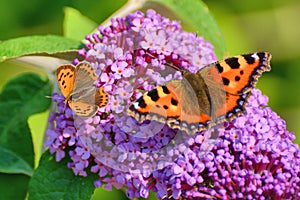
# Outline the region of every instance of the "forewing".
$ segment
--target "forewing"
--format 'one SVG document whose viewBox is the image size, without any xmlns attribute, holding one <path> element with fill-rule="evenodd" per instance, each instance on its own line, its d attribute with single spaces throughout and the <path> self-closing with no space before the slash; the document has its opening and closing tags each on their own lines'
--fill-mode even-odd
<svg viewBox="0 0 300 200">
<path fill-rule="evenodd" d="M 258 79 L 264 71 L 269 71 L 270 69 L 269 62 L 270 64 L 271 55 L 266 52 L 261 52 L 259 53 L 246 54 L 225 59 L 205 67 L 198 72 L 203 78 L 208 88 L 212 108 L 211 113 L 212 118 L 215 118 L 215 123 L 220 123 L 226 121 L 231 121 L 233 118 L 238 116 L 245 111 L 245 107 L 247 103 L 247 99 L 251 96 L 251 91 Z"/>
<path fill-rule="evenodd" d="M 59 87 L 62 93 L 65 97 L 65 98 L 69 98 L 70 94 L 72 91 L 74 86 L 75 74 L 75 68 L 73 65 L 69 64 L 64 64 L 66 65 L 61 65 L 56 71 L 56 75 Z"/>
<path fill-rule="evenodd" d="M 258 53 L 246 54 L 225 59 L 215 63 L 216 66 L 221 76 L 226 93 L 227 92 L 233 94 L 244 94 L 250 91 L 255 85 L 258 79 L 264 71 L 270 71 L 270 63 L 271 55 L 266 52 L 260 52 Z"/>
</svg>

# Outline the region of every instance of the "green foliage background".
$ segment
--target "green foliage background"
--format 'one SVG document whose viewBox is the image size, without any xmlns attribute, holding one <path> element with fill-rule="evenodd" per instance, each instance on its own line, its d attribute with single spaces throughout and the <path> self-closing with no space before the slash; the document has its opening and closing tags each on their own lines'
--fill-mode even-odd
<svg viewBox="0 0 300 200">
<path fill-rule="evenodd" d="M 270 73 L 265 73 L 260 79 L 257 87 L 261 89 L 269 98 L 269 105 L 275 111 L 287 122 L 287 129 L 295 133 L 297 137 L 296 142 L 300 145 L 300 89 L 298 88 L 300 85 L 300 29 L 298 19 L 300 19 L 300 2 L 296 0 L 289 0 L 285 1 L 275 0 L 269 0 L 261 1 L 257 0 L 249 1 L 227 0 L 228 1 L 205 0 L 205 2 L 213 13 L 223 32 L 230 55 L 234 55 L 247 52 L 260 51 L 269 51 L 273 56 L 271 62 L 272 69 Z"/>
<path fill-rule="evenodd" d="M 300 29 L 298 20 L 300 19 L 300 2 L 296 0 L 267 0 L 263 1 L 257 0 L 248 1 L 232 0 L 221 1 L 219 0 L 204 0 L 220 26 L 225 38 L 228 52 L 228 56 L 257 51 L 269 51 L 273 56 L 271 63 L 272 69 L 271 73 L 266 73 L 261 77 L 257 87 L 261 89 L 269 98 L 269 104 L 287 123 L 288 130 L 295 132 L 297 136 L 296 142 L 300 144 L 300 89 L 297 87 L 300 86 Z M 22 36 L 41 34 L 53 34 L 62 35 L 64 31 L 62 26 L 63 20 L 63 11 L 66 6 L 75 8 L 83 14 L 99 24 L 122 6 L 127 1 L 121 0 L 92 0 L 88 1 L 84 0 L 60 0 L 56 1 L 44 0 L 30 0 L 26 1 L 20 0 L 0 0 L 0 41 Z M 16 63 L 5 62 L 0 64 L 0 90 L 7 81 L 18 74 L 31 71 L 47 75 L 42 71 Z M 39 156 L 41 147 L 44 130 L 46 125 L 47 111 L 45 113 L 34 115 L 29 118 L 29 125 L 35 134 L 34 142 L 41 145 L 34 150 Z M 110 193 L 98 190 L 93 198 L 96 199 L 105 197 L 115 199 L 127 199 L 122 192 L 118 191 Z M 79 25 L 78 30 L 85 28 Z"/>
</svg>

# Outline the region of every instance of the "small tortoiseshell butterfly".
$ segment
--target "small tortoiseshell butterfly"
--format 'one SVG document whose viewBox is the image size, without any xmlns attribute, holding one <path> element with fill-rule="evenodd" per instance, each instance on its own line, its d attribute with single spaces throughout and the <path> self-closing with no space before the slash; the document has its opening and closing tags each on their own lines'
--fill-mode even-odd
<svg viewBox="0 0 300 200">
<path fill-rule="evenodd" d="M 203 68 L 194 74 L 186 70 L 182 70 L 183 79 L 179 80 L 173 80 L 146 93 L 132 104 L 128 109 L 128 113 L 141 123 L 145 120 L 155 120 L 163 123 L 167 123 L 171 128 L 178 128 L 189 133 L 193 133 L 210 128 L 212 126 L 226 121 L 230 121 L 241 114 L 245 112 L 245 107 L 247 103 L 247 99 L 250 97 L 252 88 L 254 87 L 258 79 L 264 71 L 270 71 L 270 65 L 271 53 L 263 52 L 241 55 L 218 61 Z"/>
</svg>

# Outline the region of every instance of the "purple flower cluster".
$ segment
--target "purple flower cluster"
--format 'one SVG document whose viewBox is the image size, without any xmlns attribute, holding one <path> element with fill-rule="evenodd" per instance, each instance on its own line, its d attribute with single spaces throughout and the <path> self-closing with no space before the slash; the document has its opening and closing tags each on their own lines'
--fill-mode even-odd
<svg viewBox="0 0 300 200">
<path fill-rule="evenodd" d="M 224 127 L 218 128 L 219 138 L 216 142 L 211 152 L 207 153 L 205 158 L 199 159 L 199 149 L 198 134 L 194 138 L 194 143 L 189 147 L 190 151 L 180 156 L 173 166 L 160 171 L 157 177 L 159 177 L 163 174 L 168 174 L 168 176 L 163 178 L 170 181 L 163 188 L 171 188 L 170 192 L 161 188 L 158 191 L 159 197 L 167 196 L 172 196 L 176 199 L 181 196 L 190 199 L 200 198 L 235 199 L 300 199 L 300 150 L 297 144 L 291 143 L 295 138 L 294 134 L 287 131 L 284 120 L 283 120 L 267 106 L 267 97 L 261 94 L 260 90 L 254 89 L 247 108 L 247 114 L 235 119 L 233 122 L 224 124 Z"/>
<path fill-rule="evenodd" d="M 180 72 L 173 70 L 169 65 L 195 72 L 204 66 L 217 60 L 212 45 L 194 34 L 182 31 L 179 23 L 163 17 L 149 9 L 145 15 L 139 11 L 122 18 L 112 19 L 110 26 L 105 28 L 100 26 L 98 32 L 86 37 L 86 48 L 79 50 L 79 54 L 96 69 L 96 73 L 99 77 L 96 87 L 103 87 L 109 95 L 109 102 L 107 106 L 100 108 L 95 116 L 85 119 L 74 116 L 72 110 L 64 103 L 62 95 L 53 94 L 53 101 L 57 103 L 57 111 L 52 113 L 49 119 L 49 128 L 46 133 L 47 139 L 45 144 L 49 149 L 51 153 L 55 153 L 58 162 L 68 154 L 72 161 L 68 165 L 76 175 L 87 176 L 87 168 L 91 165 L 91 171 L 98 174 L 99 178 L 95 183 L 96 188 L 104 185 L 104 189 L 111 190 L 112 186 L 119 189 L 125 187 L 128 198 L 148 197 L 150 191 L 154 191 L 159 199 L 212 199 L 300 199 L 300 150 L 297 144 L 293 144 L 294 134 L 287 131 L 284 121 L 267 106 L 267 98 L 261 94 L 259 90 L 255 89 L 247 107 L 247 113 L 229 123 L 220 124 L 209 130 L 200 132 L 192 136 L 180 131 L 176 131 L 161 123 L 154 121 L 146 121 L 140 124 L 126 114 L 126 108 L 145 92 L 170 80 L 182 78 Z M 75 59 L 74 64 L 80 62 Z M 212 137 L 217 133 L 218 137 Z"/>
</svg>

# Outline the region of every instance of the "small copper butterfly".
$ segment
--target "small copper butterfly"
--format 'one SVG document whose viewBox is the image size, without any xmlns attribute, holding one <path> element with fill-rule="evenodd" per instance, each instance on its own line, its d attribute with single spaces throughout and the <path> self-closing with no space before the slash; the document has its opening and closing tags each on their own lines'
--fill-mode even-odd
<svg viewBox="0 0 300 200">
<path fill-rule="evenodd" d="M 65 97 L 65 101 L 70 107 L 78 116 L 85 117 L 90 117 L 96 114 L 99 107 L 104 107 L 108 102 L 108 94 L 105 92 L 103 87 L 98 88 L 94 86 L 94 83 L 97 79 L 95 72 L 89 63 L 82 62 L 75 66 L 70 64 L 61 65 L 57 70 L 56 73 L 58 84 L 62 93 Z"/>
<path fill-rule="evenodd" d="M 140 123 L 146 120 L 154 120 L 166 123 L 172 128 L 178 128 L 189 133 L 193 133 L 210 128 L 212 126 L 226 121 L 230 121 L 241 114 L 245 112 L 245 107 L 247 103 L 247 99 L 251 96 L 251 91 L 258 79 L 264 71 L 270 71 L 270 64 L 271 54 L 264 52 L 246 54 L 224 59 L 209 65 L 201 69 L 195 74 L 181 68 L 183 79 L 179 80 L 173 80 L 155 88 L 147 92 L 128 107 L 127 113 L 132 116 Z"/>
</svg>

